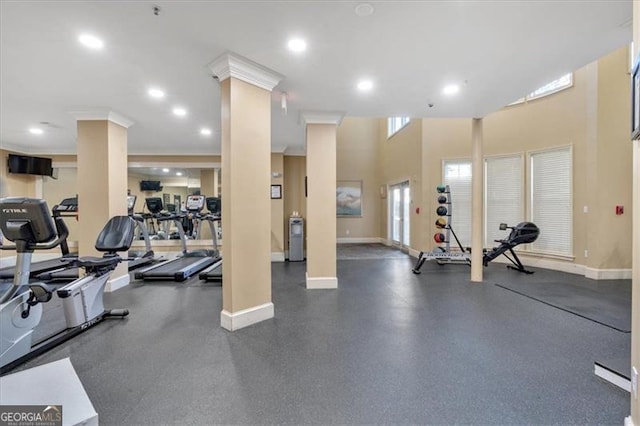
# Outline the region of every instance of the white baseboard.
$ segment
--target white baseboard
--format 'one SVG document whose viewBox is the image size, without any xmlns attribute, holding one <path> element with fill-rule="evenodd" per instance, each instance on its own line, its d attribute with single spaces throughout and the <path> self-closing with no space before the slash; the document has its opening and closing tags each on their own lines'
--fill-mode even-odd
<svg viewBox="0 0 640 426">
<path fill-rule="evenodd" d="M 344 237 L 342 238 L 337 238 L 337 244 L 350 243 L 381 243 L 382 239 L 378 237 Z"/>
<path fill-rule="evenodd" d="M 625 417 L 624 422 L 624 426 L 634 426 L 634 423 L 631 416 L 627 416 L 629 417 Z"/>
<path fill-rule="evenodd" d="M 306 275 L 306 289 L 338 289 L 338 281 L 337 277 L 309 277 L 307 272 Z"/>
<path fill-rule="evenodd" d="M 105 292 L 112 292 L 126 286 L 130 283 L 130 275 L 127 273 L 119 277 L 111 278 L 107 283 L 105 287 Z"/>
<path fill-rule="evenodd" d="M 608 382 L 628 392 L 631 392 L 631 382 L 627 379 L 597 364 L 594 364 L 594 371 L 595 375 Z"/>
<path fill-rule="evenodd" d="M 225 310 L 221 310 L 221 327 L 229 331 L 234 331 L 274 317 L 274 304 L 270 302 L 265 304 L 246 309 L 232 313 Z"/>
<path fill-rule="evenodd" d="M 271 252 L 271 262 L 284 262 L 285 260 L 285 253 L 283 252 Z"/>
<path fill-rule="evenodd" d="M 420 252 L 412 248 L 409 248 L 409 254 L 411 257 L 418 258 L 420 253 Z"/>
<path fill-rule="evenodd" d="M 596 280 L 609 280 L 628 279 L 632 279 L 632 269 L 600 269 L 590 268 L 585 266 L 585 277 Z"/>
</svg>

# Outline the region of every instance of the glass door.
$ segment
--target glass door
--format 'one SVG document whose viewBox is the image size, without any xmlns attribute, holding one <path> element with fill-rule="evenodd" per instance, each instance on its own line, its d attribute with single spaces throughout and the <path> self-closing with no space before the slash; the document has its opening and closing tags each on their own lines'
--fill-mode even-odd
<svg viewBox="0 0 640 426">
<path fill-rule="evenodd" d="M 410 220 L 409 216 L 410 210 L 410 191 L 409 182 L 406 181 L 398 184 L 391 185 L 389 191 L 390 195 L 389 200 L 390 206 L 389 224 L 391 240 L 394 245 L 400 248 L 408 248 L 410 244 Z"/>
</svg>

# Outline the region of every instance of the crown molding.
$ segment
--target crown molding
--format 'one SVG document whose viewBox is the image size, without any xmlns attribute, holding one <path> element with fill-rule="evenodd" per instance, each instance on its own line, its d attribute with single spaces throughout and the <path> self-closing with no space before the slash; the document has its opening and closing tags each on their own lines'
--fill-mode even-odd
<svg viewBox="0 0 640 426">
<path fill-rule="evenodd" d="M 132 126 L 135 122 L 121 114 L 107 109 L 102 110 L 100 109 L 94 109 L 96 110 L 78 111 L 72 111 L 70 112 L 74 117 L 77 121 L 82 121 L 105 120 L 110 121 L 123 127 L 128 128 Z"/>
<path fill-rule="evenodd" d="M 285 145 L 272 145 L 271 152 L 273 153 L 280 154 L 284 154 L 287 149 L 287 146 Z"/>
<path fill-rule="evenodd" d="M 309 124 L 334 124 L 338 126 L 340 125 L 346 113 L 339 111 L 301 111 L 299 116 L 299 120 L 300 124 L 308 125 Z"/>
<path fill-rule="evenodd" d="M 230 52 L 226 52 L 208 65 L 213 74 L 221 82 L 230 77 L 236 78 L 264 89 L 270 91 L 282 80 L 285 79 L 283 75 L 239 55 Z"/>
</svg>

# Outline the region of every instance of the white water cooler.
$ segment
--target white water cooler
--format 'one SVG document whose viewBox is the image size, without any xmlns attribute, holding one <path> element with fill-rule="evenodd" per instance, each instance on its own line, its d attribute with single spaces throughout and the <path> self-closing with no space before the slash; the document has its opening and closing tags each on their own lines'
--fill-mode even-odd
<svg viewBox="0 0 640 426">
<path fill-rule="evenodd" d="M 304 261 L 304 219 L 299 217 L 289 217 L 289 261 Z"/>
</svg>

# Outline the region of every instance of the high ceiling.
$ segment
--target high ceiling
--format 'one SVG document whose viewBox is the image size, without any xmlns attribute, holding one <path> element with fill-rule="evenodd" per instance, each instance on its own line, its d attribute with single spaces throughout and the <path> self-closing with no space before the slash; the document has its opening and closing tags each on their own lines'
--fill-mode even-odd
<svg viewBox="0 0 640 426">
<path fill-rule="evenodd" d="M 1 2 L 0 36 L 0 109 L 0 142 L 3 148 L 36 154 L 75 153 L 76 125 L 72 111 L 113 110 L 136 122 L 129 130 L 130 154 L 215 154 L 220 152 L 220 90 L 207 65 L 227 50 L 243 56 L 286 76 L 272 94 L 272 146 L 275 151 L 304 152 L 304 131 L 298 120 L 300 110 L 345 111 L 347 116 L 482 117 L 563 74 L 576 69 L 631 41 L 632 0 L 576 1 L 478 1 L 370 2 L 374 13 L 360 17 L 355 10 L 363 2 L 343 1 L 297 1 L 195 1 L 147 2 L 141 1 L 81 2 L 77 1 Z M 104 48 L 93 51 L 78 43 L 80 33 L 90 33 L 104 40 Z M 294 36 L 307 40 L 307 50 L 300 55 L 288 51 L 286 42 Z M 461 84 L 461 91 L 452 97 L 442 94 L 443 87 L 449 83 Z M 375 86 L 364 94 L 355 87 L 361 78 L 370 78 Z M 163 100 L 152 99 L 147 92 L 151 86 L 161 88 L 167 93 Z M 280 92 L 288 93 L 288 114 L 282 114 Z M 181 119 L 170 112 L 178 104 L 189 112 Z M 212 136 L 200 136 L 200 127 L 212 128 Z M 45 132 L 36 136 L 28 130 L 37 126 Z M 153 14 L 153 4 L 160 6 L 158 15 Z"/>
</svg>

